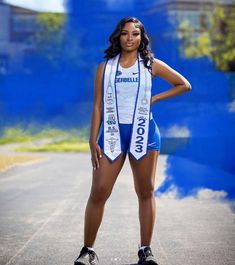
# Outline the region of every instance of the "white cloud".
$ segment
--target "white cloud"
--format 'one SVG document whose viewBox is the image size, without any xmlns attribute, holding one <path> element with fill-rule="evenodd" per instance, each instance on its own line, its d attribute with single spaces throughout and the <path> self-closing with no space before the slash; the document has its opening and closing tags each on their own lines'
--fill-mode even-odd
<svg viewBox="0 0 235 265">
<path fill-rule="evenodd" d="M 234 100 L 230 103 L 228 103 L 228 111 L 231 112 L 235 112 L 235 100 Z"/>
<path fill-rule="evenodd" d="M 161 154 L 158 159 L 157 167 L 156 171 L 157 179 L 156 188 L 159 188 L 165 180 L 166 179 L 167 163 L 168 155 L 165 155 Z"/>
<path fill-rule="evenodd" d="M 171 199 L 178 199 L 179 197 L 179 192 L 177 187 L 173 184 L 167 189 L 168 190 L 162 193 L 158 192 L 157 191 L 157 196 L 158 198 Z"/>
<path fill-rule="evenodd" d="M 182 198 L 183 200 L 194 199 L 202 202 L 207 201 L 223 201 L 228 193 L 223 190 L 219 191 L 215 191 L 210 189 L 204 188 L 200 188 L 202 189 L 198 189 L 195 195 L 190 195 Z M 158 198 L 171 199 L 179 200 L 179 199 L 181 196 L 179 189 L 173 183 L 166 191 L 162 193 L 158 193 Z"/>
<path fill-rule="evenodd" d="M 23 0 L 5 0 L 4 2 L 14 5 L 31 9 L 39 11 L 43 11 L 60 12 L 65 12 L 64 0 L 29 0 L 31 1 Z"/>
<path fill-rule="evenodd" d="M 166 130 L 164 134 L 165 137 L 190 137 L 191 134 L 189 129 L 185 126 L 173 125 L 173 126 Z"/>
<path fill-rule="evenodd" d="M 202 200 L 220 200 L 226 197 L 227 193 L 223 190 L 219 191 L 214 191 L 210 189 L 200 189 L 197 194 L 196 197 L 197 199 Z"/>
</svg>

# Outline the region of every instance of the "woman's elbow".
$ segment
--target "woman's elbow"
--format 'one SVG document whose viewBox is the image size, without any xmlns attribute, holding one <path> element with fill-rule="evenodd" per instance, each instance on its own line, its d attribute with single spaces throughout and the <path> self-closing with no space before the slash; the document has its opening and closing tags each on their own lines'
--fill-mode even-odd
<svg viewBox="0 0 235 265">
<path fill-rule="evenodd" d="M 192 87 L 190 83 L 189 82 L 185 82 L 187 83 L 184 83 L 184 92 L 188 92 L 192 90 Z"/>
</svg>

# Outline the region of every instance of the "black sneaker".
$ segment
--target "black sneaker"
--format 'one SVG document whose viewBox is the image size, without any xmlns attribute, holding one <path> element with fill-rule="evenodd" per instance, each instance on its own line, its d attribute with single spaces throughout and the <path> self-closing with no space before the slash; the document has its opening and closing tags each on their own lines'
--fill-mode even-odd
<svg viewBox="0 0 235 265">
<path fill-rule="evenodd" d="M 97 265 L 99 264 L 99 260 L 98 257 L 94 251 L 90 250 L 86 247 L 84 246 L 81 251 L 79 256 L 78 257 L 74 262 L 74 265 Z"/>
<path fill-rule="evenodd" d="M 155 259 L 152 253 L 152 251 L 150 247 L 145 247 L 145 248 L 138 251 L 138 253 L 139 259 L 138 264 L 145 265 L 158 265 L 158 264 Z"/>
</svg>

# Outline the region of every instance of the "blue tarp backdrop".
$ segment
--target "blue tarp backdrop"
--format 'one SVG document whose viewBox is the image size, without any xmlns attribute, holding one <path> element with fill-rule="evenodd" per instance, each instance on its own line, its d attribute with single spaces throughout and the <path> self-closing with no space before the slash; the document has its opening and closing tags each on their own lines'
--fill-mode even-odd
<svg viewBox="0 0 235 265">
<path fill-rule="evenodd" d="M 189 59 L 182 56 L 179 49 L 180 43 L 175 34 L 176 27 L 167 20 L 167 10 L 163 9 L 165 5 L 156 7 L 155 1 L 132 0 L 106 1 L 108 0 L 85 1 L 69 0 L 68 5 L 68 17 L 65 27 L 65 38 L 68 42 L 64 47 L 69 50 L 71 43 L 71 39 L 75 41 L 77 54 L 73 54 L 77 65 L 71 65 L 66 52 L 59 55 L 59 66 L 56 70 L 39 54 L 29 57 L 25 64 L 32 70 L 29 75 L 20 71 L 0 77 L 0 102 L 1 120 L 2 126 L 24 121 L 26 125 L 30 121 L 47 122 L 63 128 L 89 125 L 92 108 L 94 75 L 97 66 L 103 59 L 103 51 L 108 47 L 108 38 L 119 20 L 125 16 L 134 16 L 140 19 L 143 23 L 151 40 L 153 50 L 155 57 L 162 60 L 181 73 L 192 83 L 192 91 L 179 97 L 160 102 L 153 107 L 154 117 L 160 129 L 165 153 L 168 153 L 168 178 L 158 192 L 165 192 L 174 185 L 178 190 L 180 196 L 195 194 L 198 189 L 203 188 L 227 192 L 227 198 L 232 199 L 235 195 L 235 164 L 234 160 L 235 134 L 235 112 L 229 91 L 232 89 L 226 74 L 215 69 L 213 62 L 207 58 Z M 163 91 L 172 85 L 157 77 L 153 83 L 153 94 Z"/>
</svg>

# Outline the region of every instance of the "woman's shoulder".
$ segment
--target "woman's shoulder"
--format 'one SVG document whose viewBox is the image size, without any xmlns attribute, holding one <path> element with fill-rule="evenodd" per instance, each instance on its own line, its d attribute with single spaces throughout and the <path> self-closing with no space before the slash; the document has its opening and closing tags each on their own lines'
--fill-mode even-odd
<svg viewBox="0 0 235 265">
<path fill-rule="evenodd" d="M 97 69 L 101 68 L 101 69 L 105 67 L 106 61 L 103 61 L 99 63 Z"/>
<path fill-rule="evenodd" d="M 154 58 L 154 59 L 152 63 L 152 67 L 156 67 L 160 65 L 167 65 L 165 62 L 157 58 Z"/>
<path fill-rule="evenodd" d="M 168 68 L 170 69 L 169 65 L 163 61 L 157 58 L 154 58 L 152 65 L 152 75 L 154 76 L 158 75 L 161 70 Z"/>
</svg>

